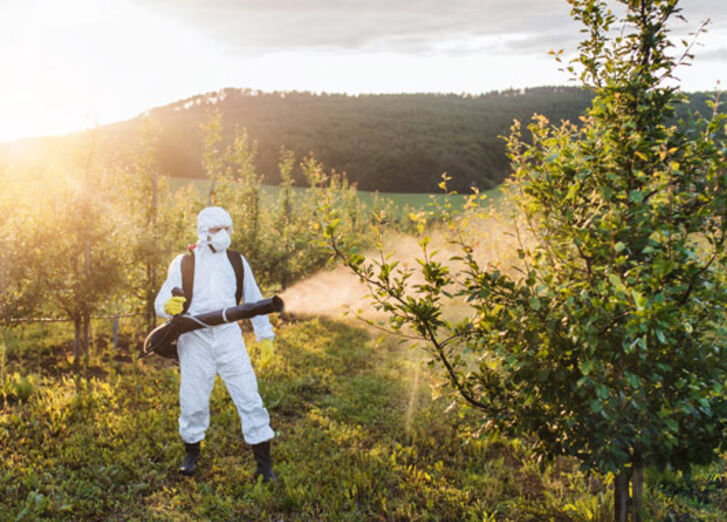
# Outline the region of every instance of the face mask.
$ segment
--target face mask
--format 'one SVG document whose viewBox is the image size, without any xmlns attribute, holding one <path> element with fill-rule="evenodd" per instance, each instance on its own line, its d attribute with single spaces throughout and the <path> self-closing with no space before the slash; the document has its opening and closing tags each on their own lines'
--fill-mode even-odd
<svg viewBox="0 0 727 522">
<path fill-rule="evenodd" d="M 230 245 L 231 239 L 229 234 L 224 228 L 215 234 L 210 236 L 208 242 L 216 252 L 220 252 L 226 250 Z"/>
</svg>

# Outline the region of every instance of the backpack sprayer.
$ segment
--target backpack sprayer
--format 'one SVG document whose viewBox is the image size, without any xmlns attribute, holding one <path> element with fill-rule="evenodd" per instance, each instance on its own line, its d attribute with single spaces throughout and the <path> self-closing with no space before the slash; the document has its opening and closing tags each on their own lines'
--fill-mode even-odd
<svg viewBox="0 0 727 522">
<path fill-rule="evenodd" d="M 193 316 L 186 314 L 177 315 L 149 333 L 144 341 L 142 352 L 138 357 L 138 360 L 154 353 L 164 357 L 178 360 L 177 349 L 177 341 L 180 335 L 191 331 L 246 319 L 261 315 L 282 311 L 284 307 L 283 300 L 277 296 L 259 301 L 226 308 L 222 310 L 200 314 Z M 171 294 L 184 296 L 184 292 L 179 288 L 174 288 Z"/>
</svg>

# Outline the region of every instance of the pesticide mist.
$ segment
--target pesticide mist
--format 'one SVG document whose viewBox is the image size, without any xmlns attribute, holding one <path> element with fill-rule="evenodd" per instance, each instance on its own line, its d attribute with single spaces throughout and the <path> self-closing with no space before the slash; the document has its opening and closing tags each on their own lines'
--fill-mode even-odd
<svg viewBox="0 0 727 522">
<path fill-rule="evenodd" d="M 339 265 L 333 269 L 321 271 L 291 287 L 281 294 L 287 312 L 298 315 L 317 315 L 340 319 L 346 312 L 356 313 L 364 319 L 373 320 L 385 319 L 386 315 L 375 310 L 372 306 L 368 287 L 346 267 Z M 517 240 L 513 231 L 513 225 L 496 218 L 487 218 L 473 224 L 469 230 L 475 246 L 475 257 L 480 264 L 498 264 L 506 270 L 517 262 Z M 386 254 L 391 254 L 393 260 L 399 261 L 402 268 L 419 266 L 416 260 L 422 258 L 422 250 L 417 236 L 409 234 L 393 233 L 385 238 L 382 251 Z M 430 238 L 429 252 L 442 262 L 448 265 L 454 274 L 462 269 L 461 263 L 449 259 L 462 253 L 451 242 L 446 230 L 436 229 L 427 232 Z M 468 306 L 452 300 L 448 305 L 447 316 L 452 318 L 467 312 Z M 421 274 L 415 273 L 409 281 L 411 287 L 422 282 Z M 381 252 L 371 251 L 365 256 L 368 263 L 381 256 Z"/>
</svg>

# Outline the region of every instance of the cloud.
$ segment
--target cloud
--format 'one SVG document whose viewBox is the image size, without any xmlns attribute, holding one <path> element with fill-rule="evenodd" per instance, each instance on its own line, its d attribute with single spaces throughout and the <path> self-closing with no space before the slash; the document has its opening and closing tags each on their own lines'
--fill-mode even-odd
<svg viewBox="0 0 727 522">
<path fill-rule="evenodd" d="M 468 53 L 487 51 L 543 53 L 565 41 L 561 29 L 571 24 L 568 4 L 562 0 L 461 0 L 445 2 L 441 0 L 293 0 L 193 0 L 182 3 L 175 0 L 145 0 L 140 5 L 179 20 L 193 31 L 201 31 L 209 38 L 217 42 L 229 53 L 256 53 L 307 49 L 359 52 L 386 52 L 416 54 L 437 52 Z M 564 32 L 577 35 L 576 25 Z"/>
<path fill-rule="evenodd" d="M 543 55 L 552 49 L 574 50 L 581 37 L 578 24 L 569 17 L 570 5 L 564 0 L 361 0 L 186 0 L 134 0 L 142 7 L 179 21 L 191 31 L 200 33 L 215 43 L 226 55 L 257 55 L 277 52 L 302 51 L 373 53 L 384 52 L 411 55 L 500 53 L 526 55 Z M 727 24 L 727 3 L 722 0 L 683 0 L 680 5 L 688 23 L 674 22 L 678 33 L 695 29 L 703 19 L 713 18 L 712 28 Z"/>
<path fill-rule="evenodd" d="M 720 47 L 718 48 L 712 48 L 705 51 L 700 51 L 698 48 L 695 53 L 695 60 L 719 61 L 723 61 L 727 60 L 727 47 Z"/>
</svg>

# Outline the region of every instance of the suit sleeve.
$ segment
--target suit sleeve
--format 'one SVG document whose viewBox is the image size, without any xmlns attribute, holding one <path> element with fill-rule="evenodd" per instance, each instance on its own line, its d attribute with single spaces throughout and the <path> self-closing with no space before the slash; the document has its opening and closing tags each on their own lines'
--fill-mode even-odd
<svg viewBox="0 0 727 522">
<path fill-rule="evenodd" d="M 243 302 L 248 303 L 252 303 L 264 299 L 256 282 L 251 269 L 243 255 L 242 257 L 244 271 L 243 292 Z M 267 315 L 259 315 L 251 319 L 253 327 L 257 340 L 270 339 L 274 339 L 274 331 Z"/>
<path fill-rule="evenodd" d="M 164 311 L 164 305 L 172 296 L 172 289 L 176 287 L 182 288 L 182 284 L 181 261 L 184 254 L 179 254 L 172 262 L 169 267 L 167 277 L 155 299 L 155 310 L 158 316 L 166 319 L 172 317 Z"/>
</svg>

